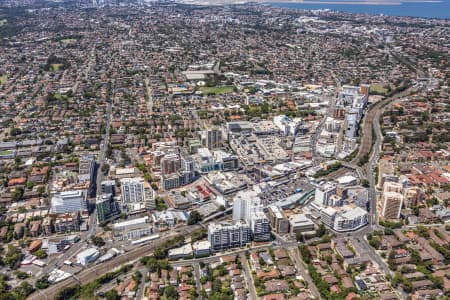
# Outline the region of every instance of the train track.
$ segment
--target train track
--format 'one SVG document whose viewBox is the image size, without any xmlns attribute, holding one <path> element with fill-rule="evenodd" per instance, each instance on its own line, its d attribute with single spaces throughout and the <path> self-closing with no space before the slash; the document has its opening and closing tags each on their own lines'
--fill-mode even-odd
<svg viewBox="0 0 450 300">
<path fill-rule="evenodd" d="M 176 236 L 176 235 L 171 235 L 152 242 L 151 244 L 141 246 L 126 253 L 122 254 L 107 262 L 90 267 L 71 277 L 63 281 L 53 285 L 46 289 L 45 290 L 37 291 L 30 295 L 27 299 L 34 300 L 53 299 L 60 290 L 69 286 L 85 284 L 108 272 L 112 271 L 117 268 L 123 265 L 137 260 L 146 255 L 150 255 L 153 250 L 161 245 L 166 241 Z M 177 230 L 178 234 L 185 236 L 202 227 L 199 225 L 192 225 L 190 226 L 186 226 Z"/>
</svg>

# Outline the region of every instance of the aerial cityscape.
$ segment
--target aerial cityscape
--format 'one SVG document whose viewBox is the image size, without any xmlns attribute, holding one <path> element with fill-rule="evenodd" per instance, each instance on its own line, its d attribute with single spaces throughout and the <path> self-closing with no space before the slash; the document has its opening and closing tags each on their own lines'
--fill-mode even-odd
<svg viewBox="0 0 450 300">
<path fill-rule="evenodd" d="M 190 300 L 373 299 L 450 299 L 450 18 L 414 17 L 314 9 L 257 3 L 231 2 L 114 0 L 2 0 L 0 10 L 0 300 L 36 299 L 135 299 Z"/>
</svg>

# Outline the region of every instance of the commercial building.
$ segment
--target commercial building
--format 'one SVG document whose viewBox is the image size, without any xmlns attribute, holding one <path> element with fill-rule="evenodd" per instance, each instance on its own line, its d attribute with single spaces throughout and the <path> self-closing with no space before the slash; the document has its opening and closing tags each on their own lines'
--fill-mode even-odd
<svg viewBox="0 0 450 300">
<path fill-rule="evenodd" d="M 359 207 L 347 205 L 339 208 L 329 207 L 320 209 L 320 219 L 322 223 L 334 230 L 338 232 L 354 231 L 367 225 L 368 223 L 368 215 L 367 211 Z"/>
<path fill-rule="evenodd" d="M 119 240 L 124 240 L 137 239 L 152 233 L 152 228 L 149 222 L 149 217 L 145 215 L 145 217 L 129 220 L 113 224 L 113 235 Z"/>
<path fill-rule="evenodd" d="M 58 216 L 53 222 L 53 226 L 55 233 L 60 233 L 73 232 L 80 231 L 81 220 L 81 216 L 79 212 L 77 210 L 77 212 L 62 214 L 58 215 Z"/>
<path fill-rule="evenodd" d="M 356 208 L 351 208 L 341 213 L 336 215 L 336 217 L 334 221 L 334 225 L 333 229 L 339 232 L 350 231 L 356 230 L 368 224 L 368 215 L 367 211 L 359 207 L 354 207 Z"/>
<path fill-rule="evenodd" d="M 291 119 L 285 115 L 278 115 L 280 116 L 275 116 L 273 120 L 274 123 L 285 136 L 290 136 L 288 135 L 294 136 L 298 133 L 297 132 L 301 125 L 301 121 L 303 121 L 299 118 L 297 118 Z"/>
<path fill-rule="evenodd" d="M 195 157 L 196 163 L 196 168 L 199 173 L 205 174 L 214 171 L 231 171 L 235 170 L 239 168 L 239 161 L 237 156 L 229 154 L 221 150 L 211 152 L 208 148 L 199 148 Z"/>
<path fill-rule="evenodd" d="M 168 258 L 171 259 L 175 260 L 176 259 L 192 257 L 193 255 L 193 249 L 191 245 L 192 244 L 186 244 L 181 247 L 172 249 L 171 248 L 168 252 Z"/>
<path fill-rule="evenodd" d="M 323 185 L 316 188 L 315 193 L 315 202 L 320 205 L 326 206 L 330 205 L 330 199 L 332 195 L 336 194 L 336 185 L 327 182 Z"/>
<path fill-rule="evenodd" d="M 211 250 L 211 243 L 208 241 L 197 241 L 193 243 L 192 247 L 194 251 L 194 255 L 197 257 L 202 256 L 206 256 L 210 254 Z"/>
<path fill-rule="evenodd" d="M 81 211 L 86 209 L 86 192 L 82 190 L 77 190 L 73 191 L 67 191 L 54 194 L 51 200 L 51 212 L 59 214 L 60 213 L 69 213 Z"/>
<path fill-rule="evenodd" d="M 225 249 L 236 247 L 240 247 L 245 245 L 251 241 L 251 231 L 249 225 L 244 222 L 238 222 L 234 224 L 226 223 L 211 223 L 208 227 L 208 240 L 211 245 L 211 249 L 214 251 L 219 251 Z"/>
<path fill-rule="evenodd" d="M 295 234 L 299 232 L 307 232 L 315 230 L 315 226 L 311 219 L 306 216 L 305 214 L 295 214 L 290 216 L 289 215 L 289 220 L 291 231 L 291 233 Z"/>
<path fill-rule="evenodd" d="M 80 182 L 84 182 L 89 181 L 92 183 L 94 178 L 95 166 L 95 161 L 93 157 L 91 156 L 84 156 L 80 158 L 79 163 L 79 172 L 78 179 Z"/>
<path fill-rule="evenodd" d="M 268 214 L 272 230 L 280 234 L 285 234 L 289 232 L 289 229 L 290 225 L 289 221 L 284 215 L 283 211 L 277 206 L 271 205 L 273 206 L 269 206 L 268 210 Z"/>
<path fill-rule="evenodd" d="M 96 261 L 99 256 L 99 251 L 95 248 L 89 248 L 77 254 L 77 263 L 81 264 L 81 265 L 85 266 Z"/>
</svg>

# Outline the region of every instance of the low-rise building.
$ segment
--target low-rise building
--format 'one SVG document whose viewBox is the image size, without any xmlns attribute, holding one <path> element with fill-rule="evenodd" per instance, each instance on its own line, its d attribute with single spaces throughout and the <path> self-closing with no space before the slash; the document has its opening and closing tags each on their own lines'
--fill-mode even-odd
<svg viewBox="0 0 450 300">
<path fill-rule="evenodd" d="M 81 265 L 85 266 L 96 261 L 99 256 L 99 251 L 95 248 L 89 248 L 77 254 L 77 263 L 81 264 Z"/>
<path fill-rule="evenodd" d="M 152 233 L 152 228 L 149 222 L 149 217 L 145 215 L 145 217 L 129 220 L 113 224 L 113 232 L 114 236 L 120 240 L 124 240 L 137 239 L 143 236 L 148 235 Z"/>
</svg>

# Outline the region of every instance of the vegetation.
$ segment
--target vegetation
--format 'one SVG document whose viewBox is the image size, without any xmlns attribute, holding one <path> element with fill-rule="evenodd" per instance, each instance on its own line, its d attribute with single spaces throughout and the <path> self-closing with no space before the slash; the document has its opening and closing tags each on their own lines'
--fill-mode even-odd
<svg viewBox="0 0 450 300">
<path fill-rule="evenodd" d="M 234 86 L 218 86 L 216 87 L 204 87 L 200 88 L 200 92 L 201 90 L 204 95 L 217 95 L 221 94 L 230 93 L 234 92 L 235 88 Z"/>
<path fill-rule="evenodd" d="M 193 232 L 191 236 L 191 241 L 194 242 L 202 239 L 206 237 L 207 235 L 207 230 L 203 228 Z"/>
<path fill-rule="evenodd" d="M 163 198 L 161 197 L 156 197 L 155 201 L 156 203 L 156 210 L 159 211 L 163 211 L 167 209 L 167 206 Z"/>
<path fill-rule="evenodd" d="M 47 257 L 47 252 L 45 250 L 41 249 L 38 250 L 33 254 L 40 259 L 43 259 Z"/>
<path fill-rule="evenodd" d="M 342 164 L 339 162 L 337 162 L 327 167 L 327 169 L 321 170 L 315 173 L 313 177 L 316 178 L 322 177 L 332 173 L 336 171 L 342 167 Z"/>
<path fill-rule="evenodd" d="M 12 245 L 8 245 L 8 249 L 4 257 L 3 258 L 3 263 L 8 266 L 12 269 L 16 269 L 19 267 L 20 259 L 21 261 L 23 255 L 22 254 L 21 250 L 16 247 Z"/>
<path fill-rule="evenodd" d="M 5 73 L 4 75 L 1 75 L 0 78 L 0 84 L 5 84 L 7 81 L 8 77 Z"/>
<path fill-rule="evenodd" d="M 57 294 L 54 299 L 56 300 L 77 299 L 93 299 L 96 291 L 103 285 L 111 281 L 119 276 L 128 272 L 132 269 L 133 265 L 124 265 L 119 269 L 115 271 L 107 273 L 99 277 L 93 281 L 81 286 L 80 285 L 68 287 L 61 290 Z"/>
<path fill-rule="evenodd" d="M 105 242 L 102 237 L 96 236 L 92 236 L 91 239 L 92 242 L 95 246 L 100 247 L 104 246 L 105 244 Z"/>
<path fill-rule="evenodd" d="M 194 210 L 189 214 L 189 217 L 187 223 L 188 225 L 192 225 L 196 224 L 202 220 L 202 217 L 198 211 Z"/>
<path fill-rule="evenodd" d="M 35 283 L 35 287 L 38 289 L 45 289 L 49 287 L 50 285 L 49 281 L 48 280 L 49 275 L 44 275 L 38 279 Z"/>
<path fill-rule="evenodd" d="M 180 247 L 184 242 L 184 236 L 179 235 L 177 236 L 164 242 L 162 245 L 155 249 L 154 253 L 154 257 L 159 260 L 164 259 L 166 259 L 168 254 L 168 250 L 172 249 L 173 248 Z"/>
<path fill-rule="evenodd" d="M 22 281 L 18 287 L 12 288 L 6 283 L 9 279 L 8 275 L 4 274 L 0 274 L 0 299 L 10 300 L 25 300 L 29 295 L 35 291 L 33 287 L 30 283 L 26 281 Z"/>
<path fill-rule="evenodd" d="M 380 220 L 379 223 L 381 226 L 386 227 L 392 229 L 397 229 L 402 227 L 402 223 L 398 222 L 395 222 L 387 220 Z"/>
</svg>

